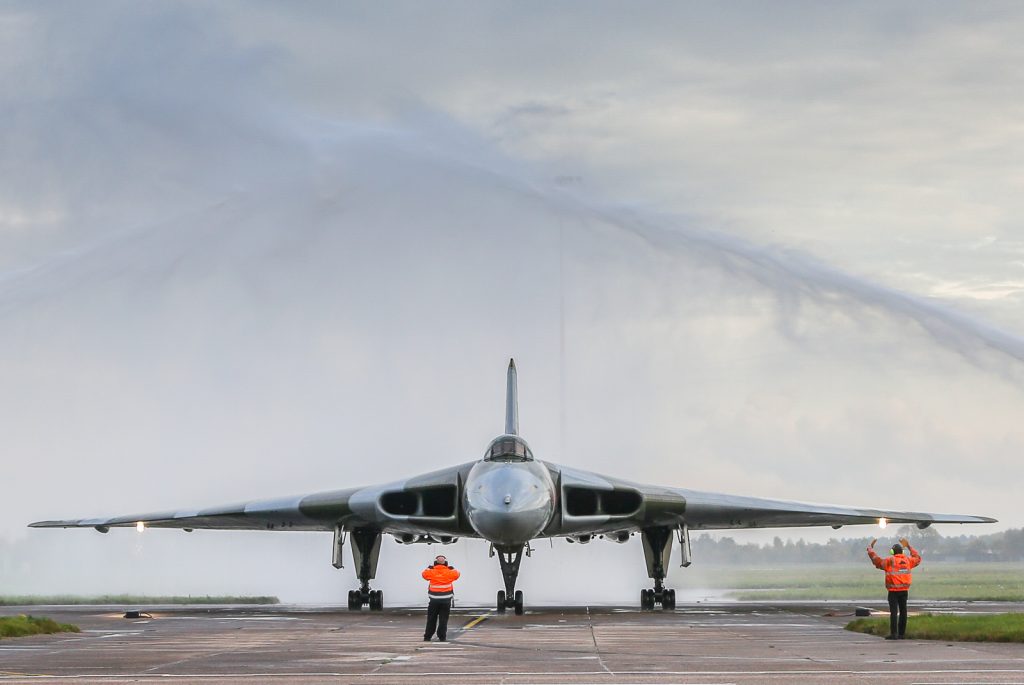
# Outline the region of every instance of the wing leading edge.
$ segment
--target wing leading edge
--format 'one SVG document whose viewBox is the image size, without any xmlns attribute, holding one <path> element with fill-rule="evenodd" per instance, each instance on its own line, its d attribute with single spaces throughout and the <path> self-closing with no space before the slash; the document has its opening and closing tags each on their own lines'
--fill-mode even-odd
<svg viewBox="0 0 1024 685">
<path fill-rule="evenodd" d="M 881 518 L 888 523 L 914 524 L 923 529 L 934 523 L 995 523 L 996 519 L 982 516 L 901 511 L 796 502 L 678 489 L 672 489 L 686 500 L 685 521 L 691 529 L 716 529 L 839 526 L 865 524 L 878 524 Z"/>
<path fill-rule="evenodd" d="M 359 488 L 320 493 L 301 497 L 281 498 L 194 510 L 158 512 L 101 518 L 55 520 L 30 523 L 31 528 L 94 528 L 103 532 L 115 527 L 134 527 L 141 523 L 146 527 L 184 529 L 329 531 L 340 522 L 352 517 L 351 498 L 359 492 Z"/>
<path fill-rule="evenodd" d="M 145 527 L 183 529 L 331 531 L 340 525 L 346 529 L 365 527 L 388 533 L 456 535 L 476 535 L 460 514 L 458 499 L 460 485 L 471 464 L 465 464 L 386 484 L 322 492 L 303 496 L 269 499 L 196 510 L 178 510 L 111 517 L 41 521 L 29 524 L 32 528 L 94 528 L 103 533 L 115 527 L 135 527 L 141 522 Z"/>
<path fill-rule="evenodd" d="M 546 532 L 546 536 L 596 534 L 658 526 L 696 530 L 830 526 L 835 527 L 864 524 L 878 524 L 883 517 L 887 523 L 914 524 L 922 528 L 937 523 L 994 523 L 995 519 L 981 516 L 894 510 L 760 498 L 637 483 L 565 466 L 549 465 L 560 488 L 561 514 Z M 582 493 L 588 495 L 573 505 L 573 493 Z M 609 493 L 634 496 L 607 499 Z M 616 512 L 607 504 L 619 502 Z"/>
</svg>

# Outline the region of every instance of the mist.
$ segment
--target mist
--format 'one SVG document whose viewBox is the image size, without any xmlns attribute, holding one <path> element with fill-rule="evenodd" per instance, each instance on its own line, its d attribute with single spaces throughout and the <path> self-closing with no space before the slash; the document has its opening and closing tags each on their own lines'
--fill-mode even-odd
<svg viewBox="0 0 1024 685">
<path fill-rule="evenodd" d="M 3 559 L 4 592 L 272 593 L 287 601 L 335 601 L 356 581 L 329 566 L 329 535 L 162 531 L 27 531 L 29 521 L 194 507 L 376 483 L 476 459 L 503 424 L 504 365 L 514 356 L 520 371 L 521 428 L 538 458 L 645 482 L 772 497 L 994 516 L 1006 527 L 1022 524 L 1010 483 L 1021 477 L 1022 342 L 1015 288 L 996 300 L 911 289 L 923 283 L 994 273 L 979 256 L 911 250 L 883 223 L 843 234 L 795 199 L 791 216 L 772 210 L 740 217 L 725 205 L 757 207 L 766 180 L 737 160 L 732 178 L 690 141 L 675 168 L 644 144 L 627 154 L 578 137 L 595 112 L 584 105 L 595 87 L 629 83 L 613 66 L 558 59 L 523 93 L 514 31 L 494 28 L 498 51 L 464 44 L 493 61 L 455 60 L 444 46 L 420 46 L 397 25 L 394 45 L 417 46 L 422 74 L 408 50 L 382 51 L 352 33 L 360 22 L 386 26 L 385 18 L 237 5 L 210 9 L 113 4 L 100 7 L 10 5 L 0 21 L 9 48 L 0 70 L 0 448 L 4 457 L 0 533 L 23 558 Z M 539 542 L 520 576 L 533 601 L 632 601 L 645 576 L 639 544 Z M 377 582 L 390 602 L 421 600 L 420 569 L 437 549 L 386 541 Z M 489 602 L 501 576 L 484 543 L 463 541 L 445 550 L 464 574 L 459 597 Z M 998 234 L 986 259 L 1013 262 L 1020 228 L 979 210 L 984 227 L 932 229 L 951 242 Z M 520 99 L 489 118 L 479 79 L 502 79 Z M 907 57 L 910 72 L 948 25 L 925 26 Z M 687 68 L 710 78 L 721 65 L 704 45 L 690 43 L 682 49 L 705 57 Z M 879 204 L 848 199 L 847 211 L 874 219 Z M 905 238 L 930 229 L 908 205 Z M 898 160 L 872 157 L 898 188 Z M 663 146 L 690 139 L 685 126 L 661 133 Z M 829 148 L 811 137 L 807 148 L 828 160 Z M 651 137 L 628 122 L 616 135 Z M 641 108 L 647 97 L 637 92 L 619 103 Z M 487 25 L 490 8 L 461 18 Z M 981 177 L 1002 169 L 971 159 Z M 547 97 L 565 87 L 563 113 Z M 590 19 L 614 33 L 602 9 Z M 353 67 L 349 49 L 373 68 Z"/>
</svg>

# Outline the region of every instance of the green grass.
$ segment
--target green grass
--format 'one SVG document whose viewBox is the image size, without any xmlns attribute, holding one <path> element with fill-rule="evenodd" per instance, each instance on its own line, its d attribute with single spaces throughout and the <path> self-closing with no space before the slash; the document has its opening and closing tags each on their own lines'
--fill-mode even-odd
<svg viewBox="0 0 1024 685">
<path fill-rule="evenodd" d="M 908 621 L 906 637 L 912 639 L 988 642 L 1009 642 L 1020 643 L 1024 642 L 1024 613 L 1008 614 L 968 615 L 933 614 L 918 616 L 911 616 Z M 882 636 L 889 635 L 889 618 L 867 618 L 854 620 L 846 626 L 847 630 Z"/>
<path fill-rule="evenodd" d="M 709 587 L 729 590 L 729 597 L 742 600 L 848 600 L 884 597 L 884 573 L 874 568 L 866 558 L 863 565 L 798 565 L 761 569 L 736 567 L 726 568 L 713 574 Z M 982 601 L 1024 601 L 1024 565 L 1009 563 L 928 564 L 927 560 L 915 570 L 911 595 L 912 599 Z"/>
<path fill-rule="evenodd" d="M 146 605 L 169 604 L 181 605 L 202 604 L 279 604 L 279 598 L 271 596 L 153 596 L 118 594 L 116 595 L 84 596 L 72 595 L 26 595 L 22 596 L 14 595 L 0 596 L 0 606 L 61 605 Z"/>
<path fill-rule="evenodd" d="M 43 634 L 49 634 L 61 632 L 80 632 L 79 627 L 69 624 L 60 624 L 48 618 L 42 618 L 24 615 L 6 617 L 0 617 L 0 639 L 14 637 Z"/>
</svg>

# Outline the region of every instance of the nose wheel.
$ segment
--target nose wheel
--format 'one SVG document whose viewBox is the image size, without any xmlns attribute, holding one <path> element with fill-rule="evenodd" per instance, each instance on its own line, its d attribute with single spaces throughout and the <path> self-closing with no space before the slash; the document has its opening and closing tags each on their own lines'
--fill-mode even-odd
<svg viewBox="0 0 1024 685">
<path fill-rule="evenodd" d="M 515 615 L 523 615 L 524 611 L 524 593 L 520 590 L 516 590 L 511 598 L 507 598 L 505 590 L 499 590 L 497 593 L 497 611 L 504 614 L 507 608 L 513 608 Z"/>
</svg>

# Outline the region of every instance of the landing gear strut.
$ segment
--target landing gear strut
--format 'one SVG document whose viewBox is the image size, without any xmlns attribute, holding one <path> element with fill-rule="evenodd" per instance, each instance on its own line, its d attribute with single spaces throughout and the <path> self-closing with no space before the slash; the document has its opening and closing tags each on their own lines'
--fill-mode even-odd
<svg viewBox="0 0 1024 685">
<path fill-rule="evenodd" d="M 667 527 L 650 527 L 642 530 L 642 540 L 648 574 L 654 581 L 654 588 L 641 590 L 641 608 L 645 610 L 653 610 L 658 603 L 665 610 L 675 609 L 675 593 L 674 589 L 665 588 L 663 584 L 670 558 L 672 543 L 672 529 Z"/>
<path fill-rule="evenodd" d="M 383 592 L 379 590 L 371 590 L 369 581 L 375 577 L 381 542 L 381 533 L 377 530 L 361 528 L 353 530 L 351 534 L 353 559 L 357 572 L 357 576 L 360 582 L 360 588 L 356 590 L 350 590 L 348 594 L 348 609 L 353 610 L 360 610 L 366 604 L 371 611 L 379 611 L 383 609 Z"/>
<path fill-rule="evenodd" d="M 514 590 L 524 549 L 524 546 L 496 546 L 495 550 L 498 555 L 505 586 L 505 590 L 499 590 L 497 594 L 497 609 L 498 613 L 504 613 L 507 608 L 513 608 L 516 615 L 522 615 L 524 611 L 523 600 L 524 596 L 522 590 Z"/>
</svg>

